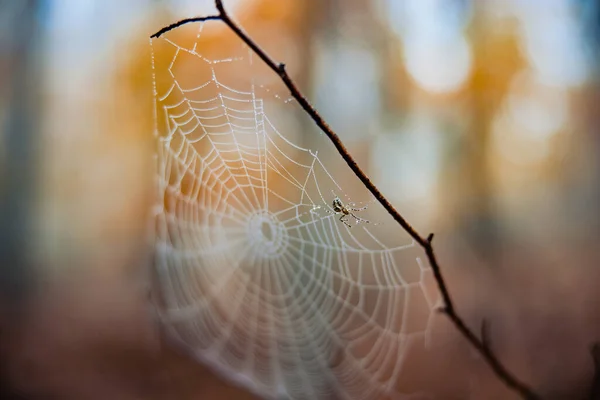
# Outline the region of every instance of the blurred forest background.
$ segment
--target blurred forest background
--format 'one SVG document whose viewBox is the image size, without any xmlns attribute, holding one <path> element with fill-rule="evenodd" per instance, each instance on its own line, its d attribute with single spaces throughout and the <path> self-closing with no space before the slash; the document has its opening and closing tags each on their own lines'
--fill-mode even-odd
<svg viewBox="0 0 600 400">
<path fill-rule="evenodd" d="M 289 66 L 298 84 L 401 213 L 422 232 L 435 231 L 439 259 L 462 316 L 477 330 L 482 318 L 489 321 L 492 347 L 509 368 L 549 399 L 584 399 L 594 374 L 589 345 L 600 339 L 599 275 L 600 201 L 599 71 L 600 3 L 592 0 L 228 0 L 225 5 L 262 48 Z M 147 304 L 145 277 L 150 257 L 149 209 L 153 203 L 153 125 L 149 35 L 177 19 L 215 13 L 212 0 L 24 0 L 0 2 L 0 258 L 0 371 L 5 390 L 33 399 L 140 399 L 250 398 L 244 391 L 228 384 L 201 366 L 161 344 Z M 442 387 L 445 399 L 506 399 L 513 398 L 450 327 L 446 347 L 439 352 L 439 365 L 424 381 Z"/>
</svg>

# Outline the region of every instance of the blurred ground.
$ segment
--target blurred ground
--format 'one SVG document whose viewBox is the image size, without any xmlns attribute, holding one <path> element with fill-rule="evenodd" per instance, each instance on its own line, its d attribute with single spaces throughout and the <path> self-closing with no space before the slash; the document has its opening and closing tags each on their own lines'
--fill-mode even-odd
<svg viewBox="0 0 600 400">
<path fill-rule="evenodd" d="M 138 281 L 124 274 L 102 272 L 97 268 L 92 272 L 80 272 L 53 282 L 45 282 L 21 315 L 3 319 L 3 360 L 5 367 L 5 379 L 13 390 L 31 399 L 134 399 L 251 398 L 245 391 L 231 386 L 208 370 L 159 340 L 158 327 L 154 325 Z M 559 272 L 562 267 L 558 260 L 576 264 L 596 263 L 597 259 L 582 256 L 580 251 L 561 249 L 560 254 L 541 261 L 541 255 L 516 250 L 501 273 L 493 274 L 477 272 L 474 265 L 443 251 L 440 257 L 446 269 L 453 272 L 460 263 L 466 272 L 448 274 L 449 285 L 464 316 L 476 330 L 482 317 L 488 320 L 492 347 L 520 378 L 530 383 L 548 399 L 586 398 L 593 371 L 589 347 L 600 335 L 600 322 L 597 315 L 597 280 L 582 271 L 571 271 L 556 279 L 549 271 Z M 435 352 L 436 361 L 430 367 L 430 375 L 415 378 L 442 388 L 446 392 L 439 398 L 504 399 L 513 398 L 488 370 L 474 359 L 472 352 L 455 334 L 449 334 Z M 513 265 L 528 265 L 527 269 L 516 269 Z"/>
</svg>

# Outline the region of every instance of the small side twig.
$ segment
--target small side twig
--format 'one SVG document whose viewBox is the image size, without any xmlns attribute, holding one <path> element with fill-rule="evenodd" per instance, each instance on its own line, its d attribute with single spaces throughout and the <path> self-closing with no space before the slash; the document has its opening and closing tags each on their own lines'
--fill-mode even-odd
<svg viewBox="0 0 600 400">
<path fill-rule="evenodd" d="M 483 318 L 481 325 L 481 335 L 480 333 L 482 343 L 489 349 L 491 349 L 491 343 L 489 335 L 489 324 L 487 320 Z"/>
<path fill-rule="evenodd" d="M 542 398 L 511 373 L 498 359 L 487 345 L 487 328 L 482 327 L 483 338 L 481 339 L 471 330 L 457 313 L 444 279 L 432 245 L 433 233 L 425 237 L 420 235 L 383 195 L 362 169 L 358 165 L 337 135 L 301 92 L 287 72 L 285 64 L 276 62 L 234 22 L 224 8 L 222 0 L 214 0 L 219 14 L 182 20 L 163 28 L 150 37 L 157 38 L 169 31 L 185 24 L 213 20 L 221 20 L 272 70 L 278 75 L 289 91 L 291 95 L 329 139 L 350 168 L 375 198 L 394 219 L 424 250 L 433 272 L 436 283 L 441 294 L 444 306 L 440 311 L 448 317 L 458 330 L 478 352 L 492 369 L 498 378 L 507 386 L 526 400 L 538 400 Z"/>
<path fill-rule="evenodd" d="M 589 400 L 600 400 L 600 343 L 596 342 L 591 346 L 590 351 L 594 365 L 594 374 L 590 392 Z"/>
</svg>

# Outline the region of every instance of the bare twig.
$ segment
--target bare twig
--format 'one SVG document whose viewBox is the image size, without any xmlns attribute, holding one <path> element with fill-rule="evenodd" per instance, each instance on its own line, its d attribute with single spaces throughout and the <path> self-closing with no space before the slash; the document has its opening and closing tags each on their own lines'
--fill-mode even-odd
<svg viewBox="0 0 600 400">
<path fill-rule="evenodd" d="M 158 38 L 163 34 L 176 28 L 189 23 L 198 22 L 202 22 L 212 20 L 222 20 L 221 15 L 214 15 L 210 16 L 201 17 L 193 18 L 189 18 L 178 21 L 174 23 L 163 28 L 151 36 L 151 38 Z"/>
<path fill-rule="evenodd" d="M 164 28 L 153 34 L 150 38 L 156 38 L 173 29 L 188 23 L 212 20 L 221 20 L 272 70 L 277 74 L 288 89 L 291 95 L 330 140 L 350 168 L 383 207 L 425 251 L 431 267 L 444 304 L 441 310 L 452 322 L 459 331 L 471 344 L 477 350 L 500 380 L 524 399 L 531 400 L 539 400 L 542 398 L 511 373 L 498 359 L 486 344 L 487 331 L 486 326 L 482 327 L 482 333 L 486 334 L 482 340 L 471 330 L 457 313 L 444 279 L 432 245 L 433 233 L 425 237 L 418 233 L 411 225 L 393 206 L 383 195 L 352 157 L 338 136 L 324 120 L 318 112 L 300 91 L 285 69 L 285 64 L 276 62 L 234 22 L 226 11 L 221 0 L 215 0 L 215 4 L 219 14 L 209 16 L 185 19 Z"/>
</svg>

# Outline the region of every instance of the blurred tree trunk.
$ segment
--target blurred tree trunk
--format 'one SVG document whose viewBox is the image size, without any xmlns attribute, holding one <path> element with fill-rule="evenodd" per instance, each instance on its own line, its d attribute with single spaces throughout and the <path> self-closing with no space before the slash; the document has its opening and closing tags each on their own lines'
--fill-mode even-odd
<svg viewBox="0 0 600 400">
<path fill-rule="evenodd" d="M 3 145 L 1 176 L 0 217 L 0 251 L 2 274 L 0 281 L 3 304 L 10 306 L 16 304 L 26 291 L 30 278 L 31 267 L 32 217 L 34 213 L 35 183 L 37 156 L 39 109 L 39 51 L 35 44 L 38 31 L 38 17 L 40 2 L 36 0 L 8 1 L 0 1 L 0 15 L 2 19 L 0 39 L 0 64 L 3 72 L 0 96 L 4 113 L 2 141 Z"/>
<path fill-rule="evenodd" d="M 301 11 L 301 16 L 302 24 L 294 40 L 297 47 L 298 59 L 302 61 L 298 67 L 298 72 L 294 79 L 301 90 L 310 101 L 314 98 L 314 91 L 312 86 L 313 78 L 313 65 L 311 60 L 314 60 L 315 46 L 315 42 L 318 40 L 316 32 L 318 27 L 323 23 L 323 13 L 313 12 L 319 7 L 319 3 L 315 0 L 296 0 Z M 299 108 L 297 109 L 300 132 L 305 132 L 314 129 L 318 129 L 313 122 L 306 117 L 306 113 Z M 306 148 L 310 147 L 310 143 L 306 143 L 306 138 L 309 135 L 300 135 L 300 141 L 299 145 Z"/>
<path fill-rule="evenodd" d="M 600 115 L 600 109 L 597 105 L 600 98 L 600 0 L 587 0 L 580 3 L 580 16 L 591 57 L 591 60 L 594 64 L 592 69 L 595 73 L 592 78 L 593 80 L 590 86 L 591 91 L 590 100 L 590 105 L 586 123 L 595 148 L 593 151 L 595 155 L 600 154 Z M 593 204 L 594 206 L 588 207 L 577 204 L 577 209 L 584 209 L 585 215 L 597 215 L 600 211 L 600 163 L 596 159 L 595 172 L 592 177 L 591 188 L 593 194 L 591 199 L 583 199 L 588 204 Z M 600 221 L 596 220 L 594 228 L 596 236 L 600 236 Z M 591 223 L 584 215 L 585 223 Z M 598 398 L 600 398 L 600 381 L 599 383 Z"/>
<path fill-rule="evenodd" d="M 37 43 L 39 16 L 41 2 L 36 0 L 2 0 L 0 4 L 0 72 L 0 122 L 2 126 L 0 137 L 0 298 L 0 360 L 0 398 L 19 398 L 9 390 L 4 373 L 7 367 L 4 353 L 8 337 L 13 334 L 18 318 L 22 318 L 25 301 L 32 285 L 32 234 L 35 199 L 38 133 L 39 111 L 39 49 Z"/>
<path fill-rule="evenodd" d="M 491 133 L 491 123 L 494 112 L 494 104 L 500 100 L 500 93 L 490 89 L 494 86 L 487 80 L 495 78 L 488 69 L 490 61 L 494 59 L 486 39 L 486 25 L 480 18 L 474 18 L 471 29 L 472 33 L 473 54 L 479 82 L 472 94 L 471 103 L 471 125 L 469 134 L 463 147 L 464 155 L 465 198 L 467 203 L 464 209 L 469 211 L 464 216 L 463 230 L 466 236 L 474 249 L 491 265 L 496 264 L 500 253 L 498 248 L 500 237 L 499 227 L 496 219 L 497 215 L 494 206 L 494 180 L 489 167 L 489 145 Z M 485 15 L 479 10 L 486 4 L 472 2 L 474 15 Z"/>
</svg>

